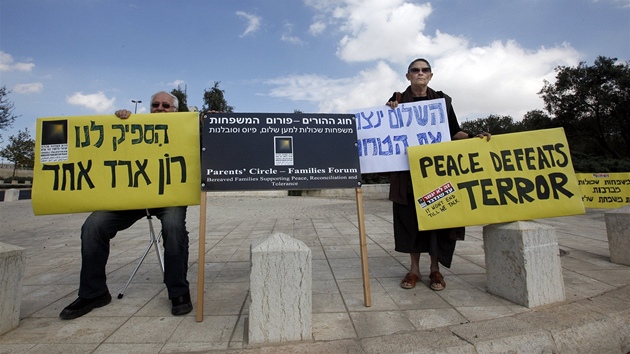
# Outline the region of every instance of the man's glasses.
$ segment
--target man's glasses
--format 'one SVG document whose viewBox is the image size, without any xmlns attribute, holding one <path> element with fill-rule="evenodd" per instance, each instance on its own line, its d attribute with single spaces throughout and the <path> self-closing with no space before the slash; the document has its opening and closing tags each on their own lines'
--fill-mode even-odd
<svg viewBox="0 0 630 354">
<path fill-rule="evenodd" d="M 158 108 L 160 105 L 161 104 L 164 109 L 169 109 L 172 105 L 168 103 L 153 102 L 151 105 L 154 108 Z"/>
<path fill-rule="evenodd" d="M 409 69 L 409 72 L 414 73 L 419 73 L 421 71 L 426 74 L 431 73 L 431 68 L 426 67 L 422 68 L 414 68 L 416 67 Z"/>
</svg>

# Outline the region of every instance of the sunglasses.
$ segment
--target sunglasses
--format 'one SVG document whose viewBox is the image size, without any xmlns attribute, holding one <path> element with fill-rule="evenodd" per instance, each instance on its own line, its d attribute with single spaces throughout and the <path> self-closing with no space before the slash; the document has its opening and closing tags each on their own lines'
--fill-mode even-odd
<svg viewBox="0 0 630 354">
<path fill-rule="evenodd" d="M 168 103 L 164 103 L 154 102 L 150 105 L 154 108 L 158 108 L 160 105 L 161 104 L 164 109 L 169 109 L 172 105 Z"/>
<path fill-rule="evenodd" d="M 409 72 L 414 73 L 419 73 L 421 71 L 426 74 L 431 73 L 431 68 L 425 67 L 423 68 L 411 68 L 409 71 Z"/>
</svg>

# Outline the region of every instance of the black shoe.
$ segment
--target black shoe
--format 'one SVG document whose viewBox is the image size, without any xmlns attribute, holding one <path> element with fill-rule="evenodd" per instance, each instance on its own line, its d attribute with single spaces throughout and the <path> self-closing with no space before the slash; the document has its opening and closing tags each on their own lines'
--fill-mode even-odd
<svg viewBox="0 0 630 354">
<path fill-rule="evenodd" d="M 59 315 L 61 319 L 68 320 L 74 319 L 82 316 L 90 312 L 92 309 L 105 306 L 111 302 L 111 296 L 108 292 L 96 298 L 84 298 L 80 297 L 65 308 L 62 311 Z"/>
<path fill-rule="evenodd" d="M 184 315 L 192 311 L 193 307 L 191 301 L 190 294 L 189 292 L 181 296 L 171 299 L 172 303 L 172 314 L 176 316 Z"/>
</svg>

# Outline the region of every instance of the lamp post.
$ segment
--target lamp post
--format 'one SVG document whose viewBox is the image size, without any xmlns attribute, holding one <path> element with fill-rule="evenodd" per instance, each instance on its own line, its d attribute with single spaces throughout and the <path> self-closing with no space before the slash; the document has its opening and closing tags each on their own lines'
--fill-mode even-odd
<svg viewBox="0 0 630 354">
<path fill-rule="evenodd" d="M 137 111 L 137 107 L 138 103 L 142 103 L 142 101 L 140 100 L 131 100 L 131 102 L 135 104 L 134 115 Z"/>
</svg>

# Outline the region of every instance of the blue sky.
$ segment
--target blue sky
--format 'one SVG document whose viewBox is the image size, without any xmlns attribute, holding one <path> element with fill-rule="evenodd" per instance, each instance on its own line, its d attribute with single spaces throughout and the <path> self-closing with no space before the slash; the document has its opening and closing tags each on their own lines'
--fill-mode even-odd
<svg viewBox="0 0 630 354">
<path fill-rule="evenodd" d="M 201 107 L 203 92 L 219 80 L 228 102 L 238 112 L 292 112 L 296 109 L 306 112 L 345 113 L 349 110 L 383 104 L 393 91 L 403 91 L 407 85 L 404 75 L 408 63 L 417 56 L 430 59 L 435 75 L 430 86 L 450 94 L 460 122 L 493 114 L 510 115 L 517 121 L 528 111 L 542 108 L 543 102 L 537 94 L 545 80 L 553 81 L 557 65 L 574 66 L 583 61 L 591 66 L 598 55 L 630 61 L 630 0 L 436 0 L 431 2 L 407 0 L 183 0 L 178 2 L 158 0 L 1 0 L 0 5 L 0 84 L 13 91 L 8 98 L 15 103 L 15 114 L 20 115 L 12 129 L 0 132 L 6 143 L 8 137 L 27 127 L 34 136 L 36 119 L 42 117 L 108 114 L 120 108 L 135 109 L 131 99 L 144 101 L 138 107 L 138 113 L 147 112 L 151 94 L 161 90 L 169 91 L 178 86 L 187 89 L 189 105 Z"/>
</svg>

